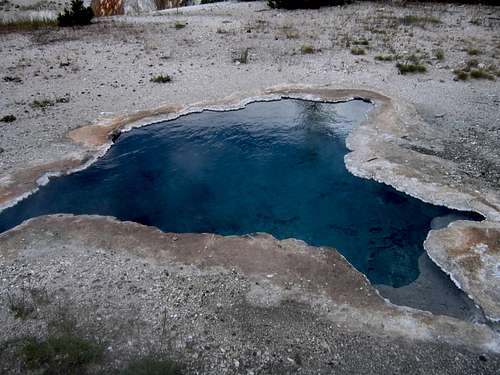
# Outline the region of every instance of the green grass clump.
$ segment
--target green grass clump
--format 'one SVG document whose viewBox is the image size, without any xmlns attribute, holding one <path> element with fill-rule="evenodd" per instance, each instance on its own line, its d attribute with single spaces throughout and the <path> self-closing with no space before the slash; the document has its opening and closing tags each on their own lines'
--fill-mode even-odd
<svg viewBox="0 0 500 375">
<path fill-rule="evenodd" d="M 426 66 L 420 63 L 399 63 L 395 66 L 399 69 L 400 74 L 405 75 L 405 74 L 418 73 L 425 73 L 427 70 Z"/>
<path fill-rule="evenodd" d="M 54 106 L 54 102 L 52 100 L 48 99 L 36 99 L 31 103 L 31 107 L 35 109 L 41 109 L 43 110 L 50 106 Z"/>
<path fill-rule="evenodd" d="M 455 74 L 455 80 L 466 80 L 470 78 L 476 79 L 480 79 L 495 80 L 498 75 L 500 78 L 500 72 L 494 64 L 492 64 L 486 67 L 478 62 L 476 59 L 472 59 L 467 61 L 464 67 L 456 69 L 452 72 Z"/>
<path fill-rule="evenodd" d="M 419 25 L 421 26 L 427 24 L 437 24 L 441 23 L 441 21 L 438 17 L 432 16 L 407 15 L 401 18 L 400 17 L 400 22 L 404 25 Z"/>
<path fill-rule="evenodd" d="M 9 122 L 14 122 L 16 120 L 16 116 L 12 115 L 7 115 L 3 116 L 0 120 L 0 122 L 11 123 Z"/>
<path fill-rule="evenodd" d="M 469 69 L 474 68 L 478 66 L 479 65 L 479 61 L 476 59 L 471 59 L 466 62 L 466 69 L 471 70 Z"/>
<path fill-rule="evenodd" d="M 186 22 L 178 21 L 176 21 L 174 25 L 175 29 L 177 29 L 177 30 L 185 28 L 187 24 Z"/>
<path fill-rule="evenodd" d="M 172 78 L 168 75 L 164 75 L 160 74 L 161 75 L 157 75 L 151 78 L 150 81 L 156 83 L 166 83 L 171 82 Z"/>
<path fill-rule="evenodd" d="M 470 77 L 468 72 L 464 70 L 460 69 L 456 69 L 452 72 L 454 73 L 457 80 L 461 80 L 464 81 L 469 79 Z"/>
<path fill-rule="evenodd" d="M 167 359 L 160 359 L 153 356 L 149 356 L 131 362 L 126 369 L 124 369 L 119 375 L 181 375 L 181 369 L 179 365 L 172 361 Z"/>
<path fill-rule="evenodd" d="M 394 61 L 395 59 L 396 58 L 392 55 L 376 55 L 374 58 L 375 60 L 380 61 Z"/>
<path fill-rule="evenodd" d="M 471 68 L 470 73 L 471 78 L 478 79 L 482 79 L 495 80 L 495 76 L 485 69 L 472 69 Z"/>
<path fill-rule="evenodd" d="M 314 47 L 312 45 L 308 44 L 305 44 L 301 46 L 301 50 L 300 48 L 302 54 L 313 54 L 315 51 Z"/>
<path fill-rule="evenodd" d="M 445 59 L 445 55 L 443 50 L 442 49 L 438 49 L 434 51 L 434 56 L 435 56 L 437 60 L 442 61 Z"/>
<path fill-rule="evenodd" d="M 352 48 L 351 49 L 351 53 L 354 55 L 365 55 L 366 53 L 366 51 L 362 48 L 358 47 L 354 47 Z"/>
<path fill-rule="evenodd" d="M 465 51 L 467 51 L 468 55 L 472 56 L 476 56 L 480 54 L 482 52 L 479 49 L 475 48 L 469 48 Z"/>
<path fill-rule="evenodd" d="M 34 338 L 29 338 L 19 349 L 17 353 L 19 358 L 21 359 L 26 369 L 34 371 L 38 374 L 55 375 L 84 374 L 87 366 L 100 361 L 103 355 L 103 348 L 99 345 L 86 339 L 72 335 L 64 335 L 60 336 L 50 336 L 45 340 L 38 340 Z"/>
</svg>

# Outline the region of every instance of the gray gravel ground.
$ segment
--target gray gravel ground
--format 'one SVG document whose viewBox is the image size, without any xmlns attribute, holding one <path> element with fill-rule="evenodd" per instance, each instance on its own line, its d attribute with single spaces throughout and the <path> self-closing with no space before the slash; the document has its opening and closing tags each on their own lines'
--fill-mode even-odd
<svg viewBox="0 0 500 375">
<path fill-rule="evenodd" d="M 416 106 L 420 114 L 442 133 L 442 139 L 425 140 L 422 151 L 435 153 L 446 158 L 460 161 L 464 173 L 483 179 L 485 183 L 498 187 L 500 178 L 499 157 L 499 124 L 500 86 L 497 80 L 454 81 L 453 69 L 461 67 L 473 57 L 486 65 L 499 63 L 499 12 L 498 8 L 442 5 L 397 7 L 384 4 L 365 3 L 307 11 L 289 11 L 269 10 L 262 2 L 233 4 L 228 3 L 160 12 L 152 16 L 99 19 L 95 25 L 85 28 L 0 34 L 0 115 L 14 114 L 17 118 L 16 122 L 0 124 L 0 166 L 3 175 L 28 165 L 59 159 L 76 148 L 64 138 L 67 131 L 113 114 L 155 107 L 162 103 L 181 104 L 220 98 L 236 92 L 249 93 L 274 85 L 290 83 L 325 84 L 341 87 L 369 87 L 408 101 Z M 403 76 L 399 74 L 394 62 L 380 62 L 373 59 L 377 54 L 424 54 L 429 73 Z M 440 22 L 406 26 L 399 21 L 405 14 L 439 18 Z M 355 56 L 349 51 L 354 42 L 367 39 L 366 55 Z M 33 100 L 55 100 L 67 101 L 42 109 L 32 108 Z M 149 79 L 158 74 L 170 74 L 174 80 L 167 84 L 153 84 Z M 235 64 L 234 59 L 245 48 L 249 48 L 248 64 Z M 441 62 L 432 56 L 437 48 L 443 49 L 446 58 Z M 301 47 L 306 44 L 313 46 L 315 54 L 301 54 Z M 478 56 L 469 56 L 466 50 L 473 47 L 481 51 Z M 23 82 L 4 82 L 3 77 L 19 77 Z M 175 21 L 187 22 L 186 28 L 174 29 Z"/>
</svg>

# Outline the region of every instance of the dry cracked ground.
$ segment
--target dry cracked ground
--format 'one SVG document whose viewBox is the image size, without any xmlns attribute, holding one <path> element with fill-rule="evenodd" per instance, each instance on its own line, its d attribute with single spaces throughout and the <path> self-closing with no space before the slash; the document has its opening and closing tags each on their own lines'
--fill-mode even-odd
<svg viewBox="0 0 500 375">
<path fill-rule="evenodd" d="M 275 85 L 304 85 L 334 89 L 368 89 L 392 97 L 395 110 L 411 106 L 397 125 L 382 132 L 392 154 L 378 150 L 387 162 L 376 171 L 360 164 L 350 169 L 384 181 L 383 166 L 397 163 L 426 173 L 418 175 L 430 187 L 435 180 L 452 191 L 465 187 L 479 196 L 468 207 L 487 207 L 488 219 L 485 229 L 492 257 L 499 246 L 500 132 L 500 60 L 500 10 L 496 7 L 444 5 L 392 5 L 388 3 L 364 3 L 306 11 L 269 10 L 263 2 L 218 4 L 133 16 L 98 18 L 93 25 L 84 28 L 21 30 L 4 24 L 0 29 L 0 197 L 2 205 L 33 188 L 35 180 L 48 171 L 76 165 L 96 154 L 97 144 L 77 144 L 67 136 L 70 131 L 93 123 L 105 142 L 110 124 L 125 123 L 124 118 L 142 118 L 153 108 L 183 109 L 191 104 L 254 96 Z M 35 337 L 39 345 L 48 337 L 76 337 L 99 348 L 86 370 L 90 373 L 110 373 L 122 371 L 129 361 L 148 355 L 173 359 L 185 374 L 377 374 L 396 373 L 439 374 L 496 374 L 500 366 L 500 337 L 494 327 L 392 305 L 380 297 L 375 289 L 334 250 L 313 248 L 294 240 L 278 241 L 264 234 L 235 237 L 166 234 L 152 228 L 102 217 L 52 216 L 33 220 L 0 235 L 0 372 L 10 374 L 26 373 L 37 365 L 26 349 L 27 337 Z M 0 5 L 4 20 L 33 6 L 4 0 Z M 419 69 L 426 72 L 402 74 L 396 64 Z M 447 166 L 439 175 L 425 169 L 426 164 Z M 463 245 L 485 250 L 478 236 Z M 170 75 L 171 82 L 158 83 L 151 80 L 158 75 Z M 485 275 L 498 288 L 498 272 Z M 57 9 L 62 5 L 40 3 L 41 9 Z M 477 288 L 469 292 L 474 298 Z"/>
</svg>

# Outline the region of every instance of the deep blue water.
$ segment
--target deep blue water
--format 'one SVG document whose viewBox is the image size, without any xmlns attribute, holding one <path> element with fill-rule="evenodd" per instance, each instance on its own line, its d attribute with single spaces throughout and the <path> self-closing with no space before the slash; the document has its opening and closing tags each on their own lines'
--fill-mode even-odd
<svg viewBox="0 0 500 375">
<path fill-rule="evenodd" d="M 170 232 L 212 232 L 225 235 L 258 232 L 268 232 L 281 239 L 292 237 L 304 240 L 309 244 L 335 247 L 359 270 L 367 275 L 372 283 L 402 286 L 416 279 L 419 273 L 417 260 L 423 251 L 422 245 L 433 218 L 452 213 L 449 209 L 427 204 L 396 191 L 388 186 L 353 176 L 345 168 L 343 159 L 346 152 L 345 139 L 350 130 L 362 120 L 373 105 L 362 101 L 333 104 L 293 100 L 284 100 L 275 102 L 253 103 L 242 110 L 229 112 L 206 112 L 188 115 L 175 120 L 151 125 L 122 134 L 108 153 L 87 169 L 70 175 L 53 179 L 36 193 L 0 214 L 0 233 L 31 217 L 53 213 L 102 214 L 155 226 Z"/>
</svg>

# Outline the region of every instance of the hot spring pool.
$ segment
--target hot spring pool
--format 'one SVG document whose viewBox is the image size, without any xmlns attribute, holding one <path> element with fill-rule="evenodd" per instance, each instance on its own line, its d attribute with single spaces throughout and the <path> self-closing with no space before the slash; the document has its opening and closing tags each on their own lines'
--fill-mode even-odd
<svg viewBox="0 0 500 375">
<path fill-rule="evenodd" d="M 187 115 L 174 120 L 150 125 L 122 134 L 108 152 L 87 169 L 59 178 L 54 178 L 32 195 L 0 213 L 0 233 L 31 217 L 54 213 L 93 214 L 108 215 L 157 227 L 167 232 L 211 232 L 226 235 L 267 232 L 280 239 L 294 237 L 313 245 L 333 246 L 373 283 L 399 287 L 409 284 L 419 276 L 418 259 L 423 252 L 423 243 L 433 218 L 451 214 L 453 210 L 428 204 L 401 193 L 385 185 L 353 176 L 345 169 L 344 156 L 347 152 L 345 139 L 349 132 L 364 119 L 372 104 L 359 100 L 336 104 L 287 99 L 273 102 L 255 102 L 241 110 L 226 112 L 206 112 Z"/>
</svg>

